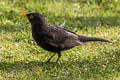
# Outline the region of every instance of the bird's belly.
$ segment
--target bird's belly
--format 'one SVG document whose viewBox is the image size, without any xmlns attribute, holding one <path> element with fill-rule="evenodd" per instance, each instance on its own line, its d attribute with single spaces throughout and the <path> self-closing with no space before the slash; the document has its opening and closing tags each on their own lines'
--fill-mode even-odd
<svg viewBox="0 0 120 80">
<path fill-rule="evenodd" d="M 51 52 L 60 52 L 62 49 L 61 48 L 52 46 L 46 43 L 38 43 L 39 46 L 44 49 Z"/>
<path fill-rule="evenodd" d="M 53 46 L 46 43 L 38 43 L 39 46 L 44 49 L 51 52 L 58 52 L 71 49 L 72 48 L 74 47 L 68 47 L 70 48 L 66 47 L 65 48 L 57 47 Z"/>
<path fill-rule="evenodd" d="M 60 52 L 61 50 L 61 48 L 58 48 L 57 46 L 57 48 L 48 44 L 41 44 L 43 45 L 39 45 L 39 46 L 48 51 L 53 52 Z"/>
</svg>

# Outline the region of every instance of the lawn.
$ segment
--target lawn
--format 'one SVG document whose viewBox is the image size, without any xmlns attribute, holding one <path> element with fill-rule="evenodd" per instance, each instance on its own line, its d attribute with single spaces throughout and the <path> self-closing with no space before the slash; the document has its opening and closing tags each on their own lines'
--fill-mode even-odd
<svg viewBox="0 0 120 80">
<path fill-rule="evenodd" d="M 120 80 L 120 0 L 0 0 L 0 80 Z M 56 69 L 53 68 L 53 64 L 47 64 L 43 63 L 52 55 L 52 53 L 44 50 L 38 46 L 37 45 L 33 39 L 31 33 L 31 26 L 28 20 L 23 17 L 22 17 L 17 14 L 25 12 L 26 13 L 34 12 L 38 12 L 45 16 L 46 20 L 51 24 L 58 26 L 65 21 L 66 21 L 66 29 L 77 33 L 78 34 L 87 36 L 91 37 L 98 37 L 110 40 L 111 42 L 112 43 L 92 42 L 86 43 L 86 45 L 73 48 L 73 49 L 62 52 L 62 56 L 60 59 L 60 63 L 61 64 L 57 65 Z M 53 63 L 57 58 L 57 56 L 56 56 L 52 59 Z"/>
</svg>

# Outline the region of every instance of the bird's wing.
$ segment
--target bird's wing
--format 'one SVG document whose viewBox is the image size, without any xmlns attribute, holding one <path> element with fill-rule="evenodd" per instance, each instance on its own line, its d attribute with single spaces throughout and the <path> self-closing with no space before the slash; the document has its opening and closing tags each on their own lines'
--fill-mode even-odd
<svg viewBox="0 0 120 80">
<path fill-rule="evenodd" d="M 82 42 L 79 40 L 79 36 L 74 33 L 67 31 L 66 30 L 67 34 L 67 38 L 64 42 L 64 47 L 66 48 L 73 47 L 81 45 L 84 45 L 84 42 Z"/>
<path fill-rule="evenodd" d="M 63 30 L 64 29 L 60 30 L 62 29 L 59 30 L 55 31 L 57 30 L 53 31 L 55 30 L 51 31 L 51 33 L 53 38 L 52 41 L 47 42 L 51 45 L 62 48 L 69 48 L 81 45 L 85 45 L 83 44 L 85 43 L 79 40 L 79 36 L 72 32 Z"/>
<path fill-rule="evenodd" d="M 42 36 L 42 41 L 46 43 L 55 47 L 62 47 L 62 45 L 67 38 L 67 35 L 64 29 L 55 27 L 51 27 L 46 30 L 48 31 L 44 31 L 37 33 L 37 35 Z"/>
<path fill-rule="evenodd" d="M 69 48 L 80 45 L 84 45 L 84 42 L 81 42 L 79 39 L 78 35 L 76 35 L 76 34 L 65 30 L 61 28 L 54 27 L 50 27 L 49 29 L 48 27 L 48 31 L 42 32 L 39 33 L 40 37 L 42 34 L 43 38 L 42 36 L 44 42 L 55 47 L 64 48 Z"/>
</svg>

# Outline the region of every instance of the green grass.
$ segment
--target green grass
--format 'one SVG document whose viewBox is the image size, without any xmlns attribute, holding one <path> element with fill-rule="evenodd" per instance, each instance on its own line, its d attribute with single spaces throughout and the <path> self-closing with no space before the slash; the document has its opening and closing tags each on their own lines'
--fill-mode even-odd
<svg viewBox="0 0 120 80">
<path fill-rule="evenodd" d="M 57 80 L 112 80 L 119 80 L 120 78 L 120 4 L 119 6 L 120 2 L 119 0 L 63 0 L 28 0 L 0 0 L 0 80 Z M 70 50 L 62 52 L 62 56 L 60 59 L 60 65 L 57 66 L 54 70 L 52 64 L 47 65 L 43 63 L 53 54 L 44 50 L 38 46 L 37 45 L 33 39 L 31 33 L 31 26 L 27 19 L 24 18 L 18 15 L 18 14 L 22 12 L 27 13 L 34 12 L 38 12 L 42 14 L 50 24 L 57 25 L 61 24 L 65 19 L 66 23 L 66 29 L 76 32 L 76 33 L 81 35 L 98 37 L 107 39 L 111 41 L 111 43 L 106 43 L 96 42 L 86 43 L 86 45 L 82 46 L 76 47 Z M 52 61 L 56 60 L 57 56 L 56 55 Z"/>
</svg>

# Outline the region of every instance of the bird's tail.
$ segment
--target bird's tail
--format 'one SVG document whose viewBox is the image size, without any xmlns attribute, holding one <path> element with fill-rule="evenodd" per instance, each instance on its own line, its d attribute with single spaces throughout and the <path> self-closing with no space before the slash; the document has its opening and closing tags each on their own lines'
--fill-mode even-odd
<svg viewBox="0 0 120 80">
<path fill-rule="evenodd" d="M 111 42 L 108 40 L 103 39 L 99 38 L 91 37 L 80 36 L 79 34 L 79 40 L 83 42 L 96 41 L 107 42 Z"/>
</svg>

